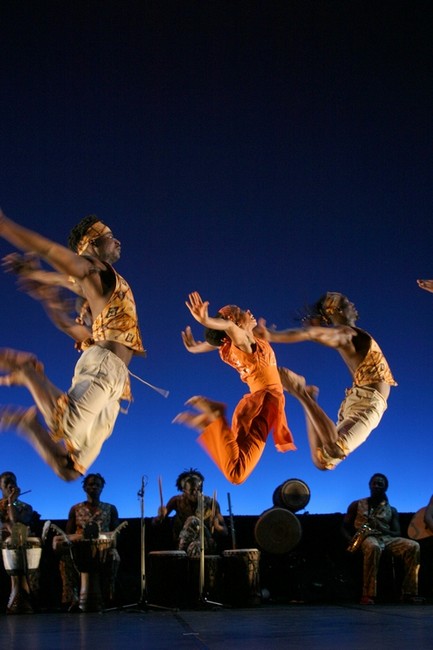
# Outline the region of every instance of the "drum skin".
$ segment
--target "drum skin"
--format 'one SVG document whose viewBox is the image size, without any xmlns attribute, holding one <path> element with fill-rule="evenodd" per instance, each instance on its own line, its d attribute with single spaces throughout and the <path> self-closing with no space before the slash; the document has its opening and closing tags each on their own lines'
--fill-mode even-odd
<svg viewBox="0 0 433 650">
<path fill-rule="evenodd" d="M 262 550 L 272 554 L 282 554 L 290 552 L 299 542 L 302 536 L 302 532 L 300 523 L 296 515 L 286 509 L 276 507 L 267 510 L 260 516 L 256 523 L 254 531 L 256 542 Z"/>
<path fill-rule="evenodd" d="M 288 509 L 289 510 L 294 513 L 305 508 L 308 504 L 310 499 L 310 492 L 309 488 L 305 482 L 299 479 L 289 479 L 284 482 L 275 489 L 273 495 L 273 502 L 274 506 Z"/>
</svg>

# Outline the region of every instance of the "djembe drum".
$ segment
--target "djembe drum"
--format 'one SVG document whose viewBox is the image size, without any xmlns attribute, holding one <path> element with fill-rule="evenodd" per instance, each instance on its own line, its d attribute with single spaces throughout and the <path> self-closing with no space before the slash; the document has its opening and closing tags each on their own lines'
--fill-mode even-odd
<svg viewBox="0 0 433 650">
<path fill-rule="evenodd" d="M 149 571 L 148 588 L 149 598 L 154 604 L 162 607 L 175 608 L 179 608 L 187 606 L 188 602 L 188 563 L 186 551 L 177 550 L 165 551 L 155 551 L 149 552 Z"/>
<path fill-rule="evenodd" d="M 307 484 L 303 481 L 299 479 L 288 479 L 275 489 L 272 497 L 274 506 L 288 509 L 289 510 L 294 513 L 304 508 L 308 505 L 310 498 L 310 490 Z"/>
<path fill-rule="evenodd" d="M 4 567 L 7 573 L 12 576 L 23 575 L 36 571 L 39 567 L 42 551 L 41 539 L 34 537 L 27 537 L 27 539 L 22 545 L 16 546 L 9 540 L 2 542 L 2 555 Z"/>
<path fill-rule="evenodd" d="M 101 587 L 101 574 L 105 567 L 110 550 L 115 546 L 115 538 L 112 533 L 102 533 L 94 539 L 79 539 L 72 542 L 72 554 L 75 566 L 80 573 L 80 584 L 79 607 L 83 612 L 102 611 L 104 603 Z"/>
<path fill-rule="evenodd" d="M 299 521 L 295 514 L 286 509 L 276 507 L 268 509 L 259 518 L 256 523 L 254 532 L 256 541 L 261 549 L 271 554 L 282 554 L 290 552 L 299 542 L 302 535 L 301 526 Z"/>
<path fill-rule="evenodd" d="M 218 555 L 204 555 L 204 583 L 203 585 L 204 593 L 200 593 L 200 567 L 201 557 L 188 557 L 188 593 L 190 605 L 194 607 L 198 604 L 203 596 L 210 601 L 221 601 L 223 594 L 223 578 L 222 557 Z"/>
<path fill-rule="evenodd" d="M 28 531 L 27 526 L 21 523 L 15 523 L 12 527 L 11 535 L 1 543 L 2 557 L 3 563 L 6 573 L 11 576 L 11 582 L 12 588 L 8 607 L 8 611 L 12 608 L 14 613 L 29 613 L 33 611 L 29 598 L 29 593 L 27 589 L 31 589 L 32 578 L 38 577 L 36 573 L 39 567 L 42 551 L 42 547 L 41 540 L 37 537 L 28 536 Z"/>
<path fill-rule="evenodd" d="M 59 534 L 52 538 L 53 550 L 60 554 L 69 553 L 74 567 L 80 575 L 80 586 L 79 609 L 86 612 L 103 610 L 104 596 L 101 589 L 101 580 L 107 576 L 108 571 L 112 570 L 114 576 L 120 559 L 116 549 L 117 534 L 128 524 L 123 521 L 114 531 L 106 532 L 99 532 L 99 525 L 95 522 L 89 522 L 84 528 L 83 533 L 74 533 L 68 535 L 56 525 L 49 521 L 45 523 Z M 110 585 L 110 600 L 112 595 Z"/>
<path fill-rule="evenodd" d="M 248 607 L 257 605 L 261 602 L 260 579 L 259 562 L 260 564 L 260 550 L 251 548 L 247 549 L 225 550 L 223 556 L 224 602 L 234 607 Z"/>
</svg>

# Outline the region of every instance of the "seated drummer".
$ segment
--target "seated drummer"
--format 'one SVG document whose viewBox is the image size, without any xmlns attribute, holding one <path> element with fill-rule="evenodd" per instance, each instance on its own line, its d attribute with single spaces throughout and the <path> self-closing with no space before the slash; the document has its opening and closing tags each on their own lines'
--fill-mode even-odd
<svg viewBox="0 0 433 650">
<path fill-rule="evenodd" d="M 13 531 L 14 524 L 24 524 L 27 528 L 26 535 L 31 536 L 30 527 L 39 516 L 29 504 L 23 502 L 19 498 L 21 491 L 17 484 L 16 475 L 10 471 L 5 471 L 0 476 L 0 487 L 2 494 L 0 502 L 0 534 L 2 543 L 8 541 L 8 546 L 12 549 L 13 538 L 11 538 Z M 11 583 L 11 589 L 6 611 L 7 614 L 33 613 L 32 596 L 37 590 L 39 577 L 38 572 L 26 573 L 21 569 L 17 569 L 17 575 L 10 575 Z"/>
<path fill-rule="evenodd" d="M 158 515 L 154 520 L 155 524 L 162 522 L 172 511 L 176 512 L 173 521 L 173 537 L 177 548 L 186 552 L 189 557 L 198 557 L 200 553 L 200 540 L 199 497 L 203 488 L 204 476 L 197 470 L 192 468 L 181 473 L 176 480 L 176 487 L 181 493 L 170 498 L 166 506 L 159 506 Z M 219 544 L 228 533 L 218 502 L 209 496 L 203 496 L 203 503 L 205 528 L 204 529 L 204 549 L 206 554 L 217 553 Z"/>
<path fill-rule="evenodd" d="M 71 507 L 66 525 L 66 534 L 73 537 L 72 541 L 95 537 L 95 523 L 97 526 L 96 537 L 101 533 L 112 531 L 119 525 L 118 511 L 114 505 L 102 502 L 100 498 L 106 480 L 98 473 L 90 473 L 82 481 L 84 491 L 87 497 L 86 501 L 75 504 Z M 63 553 L 59 565 L 62 582 L 62 608 L 71 611 L 79 611 L 80 576 L 69 553 L 62 545 Z M 101 568 L 101 588 L 105 606 L 112 604 L 115 593 L 115 583 L 120 561 L 120 557 L 116 548 L 112 547 L 107 552 L 107 557 Z M 60 542 L 61 538 L 55 538 Z"/>
</svg>

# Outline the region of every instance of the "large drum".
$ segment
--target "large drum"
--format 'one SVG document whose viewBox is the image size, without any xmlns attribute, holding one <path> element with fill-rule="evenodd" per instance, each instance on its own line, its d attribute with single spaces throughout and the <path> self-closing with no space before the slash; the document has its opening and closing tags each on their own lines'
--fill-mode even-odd
<svg viewBox="0 0 433 650">
<path fill-rule="evenodd" d="M 271 554 L 281 554 L 290 552 L 300 541 L 302 534 L 300 522 L 297 517 L 287 509 L 275 507 L 266 511 L 261 515 L 256 523 L 254 532 L 256 541 L 261 549 Z"/>
<path fill-rule="evenodd" d="M 12 576 L 25 575 L 38 569 L 42 552 L 41 540 L 36 537 L 27 537 L 26 541 L 17 547 L 13 542 L 7 540 L 2 543 L 2 555 L 4 567 L 7 573 Z"/>
<path fill-rule="evenodd" d="M 203 592 L 201 594 L 200 557 L 188 557 L 188 581 L 189 585 L 188 592 L 189 604 L 193 607 L 197 605 L 202 597 L 212 602 L 220 603 L 223 597 L 223 576 L 222 557 L 218 555 L 205 555 L 204 560 Z"/>
<path fill-rule="evenodd" d="M 175 550 L 177 551 L 153 551 L 148 554 L 149 561 L 148 584 L 148 595 L 150 603 L 163 607 L 174 608 L 180 608 L 188 606 L 188 561 L 186 551 Z"/>
<path fill-rule="evenodd" d="M 224 604 L 228 604 L 234 607 L 247 607 L 259 605 L 261 601 L 260 578 L 260 572 L 259 568 L 260 560 L 260 550 L 252 548 L 248 549 L 227 550 L 223 552 Z"/>
<path fill-rule="evenodd" d="M 103 597 L 101 589 L 101 570 L 107 559 L 109 550 L 115 545 L 115 538 L 112 533 L 102 533 L 97 539 L 77 539 L 73 542 L 71 547 L 73 560 L 76 567 L 80 574 L 80 586 L 79 607 L 83 612 L 101 611 L 103 608 Z"/>
<path fill-rule="evenodd" d="M 310 499 L 310 490 L 306 483 L 299 479 L 289 479 L 284 482 L 275 489 L 273 495 L 273 502 L 274 506 L 288 509 L 292 512 L 296 512 L 306 507 Z"/>
</svg>

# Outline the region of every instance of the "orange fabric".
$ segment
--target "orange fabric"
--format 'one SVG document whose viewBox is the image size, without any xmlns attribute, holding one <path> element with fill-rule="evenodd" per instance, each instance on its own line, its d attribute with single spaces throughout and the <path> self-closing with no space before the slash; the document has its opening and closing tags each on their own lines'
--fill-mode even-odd
<svg viewBox="0 0 433 650">
<path fill-rule="evenodd" d="M 231 428 L 225 418 L 219 418 L 205 428 L 198 441 L 229 481 L 235 484 L 239 484 L 246 480 L 257 464 L 263 452 L 269 432 L 273 431 L 274 443 L 278 451 L 283 452 L 296 449 L 291 432 L 288 427 L 284 407 L 285 403 L 283 391 L 276 364 L 275 355 L 269 343 L 261 339 L 256 339 L 256 351 L 251 354 L 246 353 L 233 346 L 229 339 L 219 350 L 222 360 L 237 369 L 243 381 L 248 382 L 251 392 L 241 399 L 233 414 Z"/>
</svg>

